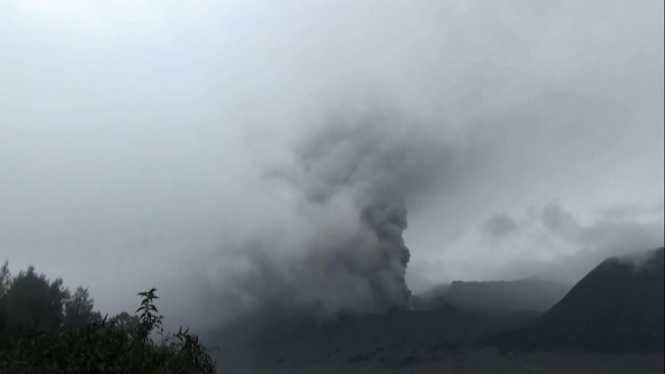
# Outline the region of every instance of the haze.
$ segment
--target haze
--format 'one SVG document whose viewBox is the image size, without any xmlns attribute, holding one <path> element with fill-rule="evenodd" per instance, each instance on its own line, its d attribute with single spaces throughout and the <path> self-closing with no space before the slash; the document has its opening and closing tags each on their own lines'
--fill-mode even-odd
<svg viewBox="0 0 665 374">
<path fill-rule="evenodd" d="M 0 3 L 0 253 L 16 272 L 32 263 L 40 273 L 64 277 L 65 285 L 87 285 L 101 312 L 116 313 L 136 305 L 136 293 L 154 286 L 161 290 L 165 315 L 191 325 L 204 325 L 201 319 L 213 306 L 221 318 L 264 294 L 266 272 L 273 271 L 291 287 L 301 281 L 297 259 L 316 248 L 336 248 L 333 239 L 355 231 L 348 219 L 357 213 L 352 203 L 387 185 L 408 210 L 408 227 L 403 236 L 411 254 L 405 280 L 414 294 L 447 281 L 515 279 L 536 276 L 572 284 L 606 256 L 663 246 L 664 144 L 663 2 L 657 1 L 287 1 L 140 1 L 8 1 Z M 311 153 L 342 137 L 348 147 L 313 157 Z M 366 162 L 370 165 L 348 180 L 348 166 Z M 335 196 L 323 209 L 312 203 L 323 196 Z M 341 127 L 351 129 L 343 135 L 329 135 Z"/>
</svg>

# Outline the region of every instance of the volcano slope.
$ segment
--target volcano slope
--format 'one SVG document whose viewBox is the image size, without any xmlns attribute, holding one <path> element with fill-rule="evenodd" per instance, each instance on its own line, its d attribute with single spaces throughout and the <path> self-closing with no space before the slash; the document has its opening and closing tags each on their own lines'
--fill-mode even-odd
<svg viewBox="0 0 665 374">
<path fill-rule="evenodd" d="M 254 312 L 205 338 L 214 346 L 220 348 L 219 361 L 226 370 L 252 367 L 296 367 L 320 363 L 331 363 L 350 364 L 368 362 L 382 362 L 386 364 L 427 359 L 437 359 L 456 354 L 459 348 L 485 334 L 498 331 L 497 326 L 485 318 L 449 305 L 441 305 L 438 309 L 429 311 L 393 311 L 388 313 L 359 315 L 344 314 L 318 321 L 311 309 L 282 308 L 275 303 Z"/>
<path fill-rule="evenodd" d="M 446 302 L 459 308 L 487 313 L 495 313 L 499 311 L 528 311 L 544 313 L 560 301 L 570 291 L 570 287 L 552 282 L 548 282 L 535 279 L 524 279 L 513 281 L 475 282 L 465 282 L 457 281 L 452 283 L 450 288 L 443 297 Z"/>
<path fill-rule="evenodd" d="M 584 278 L 557 304 L 540 318 L 525 328 L 484 339 L 485 343 L 509 349 L 619 353 L 662 353 L 664 344 L 664 248 L 628 258 L 610 258 L 599 265 Z"/>
</svg>

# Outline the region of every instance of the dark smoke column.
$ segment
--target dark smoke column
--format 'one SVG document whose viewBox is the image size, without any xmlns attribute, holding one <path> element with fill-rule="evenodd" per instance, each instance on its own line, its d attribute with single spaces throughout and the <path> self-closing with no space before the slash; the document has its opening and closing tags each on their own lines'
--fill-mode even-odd
<svg viewBox="0 0 665 374">
<path fill-rule="evenodd" d="M 302 193 L 306 213 L 322 218 L 311 221 L 317 226 L 312 228 L 317 235 L 307 247 L 308 254 L 287 273 L 287 278 L 305 301 L 322 299 L 329 309 L 384 312 L 393 309 L 409 309 L 411 293 L 405 280 L 410 254 L 401 235 L 407 227 L 406 203 L 433 185 L 441 177 L 440 165 L 445 165 L 447 153 L 435 138 L 424 135 L 414 130 L 411 119 L 386 106 L 380 105 L 358 110 L 354 107 L 347 113 L 337 112 L 321 127 L 316 127 L 294 147 L 294 171 L 277 173 L 286 178 L 297 191 Z M 287 164 L 282 170 L 290 171 Z"/>
<path fill-rule="evenodd" d="M 375 233 L 379 241 L 379 247 L 381 254 L 381 263 L 369 277 L 369 281 L 374 297 L 374 303 L 379 310 L 398 309 L 408 309 L 411 293 L 406 284 L 405 277 L 406 270 L 410 257 L 410 253 L 404 242 L 402 235 L 407 226 L 407 211 L 403 205 L 385 202 L 378 202 L 364 208 L 361 213 L 362 222 Z"/>
</svg>

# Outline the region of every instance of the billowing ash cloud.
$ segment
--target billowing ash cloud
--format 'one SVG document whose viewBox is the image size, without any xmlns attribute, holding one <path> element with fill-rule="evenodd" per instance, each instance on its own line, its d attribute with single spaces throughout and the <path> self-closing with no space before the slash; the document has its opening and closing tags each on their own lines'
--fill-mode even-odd
<svg viewBox="0 0 665 374">
<path fill-rule="evenodd" d="M 600 263 L 608 258 L 616 258 L 627 263 L 632 263 L 638 268 L 654 254 L 650 249 L 662 247 L 665 237 L 663 226 L 664 216 L 661 203 L 643 206 L 636 204 L 612 207 L 592 214 L 590 222 L 586 222 L 558 201 L 553 201 L 542 207 L 531 207 L 525 217 L 505 215 L 494 216 L 483 229 L 490 233 L 494 248 L 501 250 L 509 249 L 519 253 L 515 261 L 503 267 L 499 266 L 487 272 L 495 279 L 504 279 L 508 277 L 520 278 L 533 276 L 569 284 L 577 282 Z M 515 225 L 514 233 L 520 231 L 520 235 L 509 236 L 496 233 L 489 229 L 489 223 L 495 221 L 499 217 L 504 217 Z M 527 258 L 523 253 L 533 251 L 534 246 L 539 249 L 543 259 L 520 261 L 518 257 Z"/>
<path fill-rule="evenodd" d="M 405 282 L 405 271 L 410 257 L 410 253 L 402 237 L 403 230 L 407 228 L 406 207 L 388 202 L 374 204 L 363 209 L 362 213 L 363 221 L 369 228 L 375 232 L 378 238 L 377 250 L 380 252 L 379 263 L 372 273 L 368 274 L 368 280 L 374 296 L 373 300 L 378 307 L 383 308 L 394 306 L 407 306 L 410 292 Z"/>
<path fill-rule="evenodd" d="M 288 209 L 274 209 L 267 207 L 265 214 L 271 217 L 266 229 L 257 231 L 233 253 L 246 264 L 247 271 L 240 275 L 227 276 L 234 284 L 236 297 L 254 305 L 275 300 L 296 305 L 319 305 L 324 313 L 346 310 L 366 312 L 378 312 L 396 308 L 408 308 L 411 292 L 404 281 L 410 254 L 403 237 L 407 224 L 407 204 L 425 195 L 434 188 L 438 191 L 445 190 L 445 179 L 452 178 L 456 170 L 450 166 L 455 162 L 441 139 L 427 135 L 426 126 L 413 126 L 395 111 L 370 110 L 363 113 L 354 113 L 338 116 L 320 126 L 311 126 L 310 132 L 296 137 L 287 160 L 267 168 L 265 183 L 280 191 L 290 203 Z"/>
<path fill-rule="evenodd" d="M 341 204 L 350 207 L 348 220 L 355 223 L 348 231 L 332 236 L 323 235 L 305 261 L 316 266 L 316 271 L 326 275 L 324 283 L 353 297 L 348 299 L 354 307 L 373 310 L 385 310 L 391 308 L 404 308 L 408 306 L 410 293 L 405 281 L 405 274 L 410 256 L 402 235 L 407 226 L 407 204 L 410 198 L 426 192 L 444 173 L 448 159 L 441 140 L 426 136 L 423 125 L 416 127 L 396 111 L 373 107 L 370 111 L 334 117 L 322 127 L 318 127 L 296 145 L 294 158 L 296 170 L 287 181 L 303 194 L 304 204 L 325 211 Z"/>
</svg>

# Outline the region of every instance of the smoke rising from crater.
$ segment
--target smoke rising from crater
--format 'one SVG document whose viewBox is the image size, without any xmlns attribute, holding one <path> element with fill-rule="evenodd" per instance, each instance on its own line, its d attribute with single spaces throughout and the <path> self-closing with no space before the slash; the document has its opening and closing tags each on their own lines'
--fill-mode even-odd
<svg viewBox="0 0 665 374">
<path fill-rule="evenodd" d="M 380 1 L 380 8 L 370 2 L 347 1 L 253 2 L 184 2 L 178 4 L 99 1 L 91 8 L 86 1 L 48 2 L 0 1 L 0 43 L 6 52 L 0 62 L 0 151 L 0 246 L 16 271 L 31 264 L 52 277 L 63 276 L 67 285 L 88 285 L 99 310 L 113 314 L 135 308 L 136 292 L 157 286 L 168 323 L 183 323 L 197 330 L 220 315 L 276 298 L 299 304 L 323 299 L 331 308 L 373 309 L 403 303 L 402 271 L 414 294 L 447 281 L 512 279 L 548 268 L 556 279 L 575 277 L 559 264 L 594 265 L 597 259 L 586 247 L 617 249 L 647 241 L 663 244 L 663 3 L 614 1 L 501 2 L 457 1 Z M 525 227 L 515 215 L 560 199 L 585 229 L 560 239 L 570 228 Z M 384 237 L 363 219 L 363 212 L 382 205 L 401 212 L 408 208 L 409 227 L 383 225 L 392 234 Z M 358 110 L 359 97 L 368 91 L 393 98 L 406 113 L 380 106 Z M 619 207 L 604 225 L 594 223 L 596 209 Z M 646 216 L 620 208 L 626 205 L 660 206 Z M 407 269 L 402 262 L 400 231 L 412 255 Z M 487 217 L 512 217 L 517 229 L 506 219 L 485 226 Z"/>
<path fill-rule="evenodd" d="M 309 131 L 292 140 L 288 157 L 265 167 L 264 182 L 283 193 L 283 200 L 290 204 L 286 211 L 266 209 L 266 215 L 275 215 L 268 230 L 256 230 L 235 252 L 238 258 L 246 259 L 246 271 L 239 276 L 233 276 L 235 287 L 223 295 L 233 294 L 250 306 L 275 300 L 292 305 L 321 305 L 325 312 L 348 310 L 364 312 L 380 312 L 395 308 L 408 308 L 411 293 L 404 279 L 411 254 L 402 237 L 407 225 L 407 208 L 411 202 L 418 208 L 418 198 L 425 196 L 435 187 L 437 191 L 445 191 L 446 179 L 453 179 L 459 158 L 453 156 L 441 136 L 432 136 L 424 125 L 412 126 L 418 120 L 393 109 L 370 107 L 360 112 L 340 112 L 330 119 L 309 127 Z"/>
</svg>

